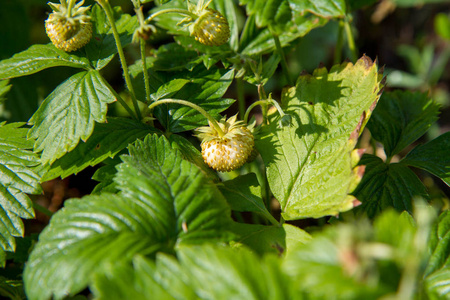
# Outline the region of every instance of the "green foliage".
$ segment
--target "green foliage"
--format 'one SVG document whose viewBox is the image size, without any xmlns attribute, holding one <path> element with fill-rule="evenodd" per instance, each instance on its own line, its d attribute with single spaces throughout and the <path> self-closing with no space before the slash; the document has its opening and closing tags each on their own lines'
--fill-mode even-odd
<svg viewBox="0 0 450 300">
<path fill-rule="evenodd" d="M 384 93 L 381 98 L 368 125 L 369 130 L 374 138 L 382 143 L 387 156 L 391 157 L 399 152 L 422 136 L 437 119 L 439 106 L 431 100 L 424 94 L 398 91 L 388 93 Z"/>
<path fill-rule="evenodd" d="M 439 111 L 447 102 L 431 100 L 447 86 L 436 84 L 446 78 L 445 70 L 450 54 L 447 37 L 448 15 L 434 13 L 436 36 L 416 39 L 417 45 L 402 45 L 388 52 L 404 58 L 408 71 L 392 70 L 387 80 L 390 91 L 383 94 L 386 78 L 375 62 L 365 55 L 359 58 L 357 46 L 377 30 L 359 27 L 375 0 L 245 0 L 179 1 L 120 0 L 121 7 L 110 7 L 112 1 L 98 0 L 87 2 L 93 33 L 90 42 L 77 51 L 66 53 L 41 38 L 45 30 L 38 12 L 51 11 L 45 0 L 8 0 L 0 5 L 0 32 L 8 49 L 0 48 L 0 116 L 8 122 L 0 123 L 0 285 L 0 295 L 12 299 L 323 299 L 450 299 L 450 217 L 445 188 L 450 185 L 450 133 L 436 130 Z M 230 40 L 217 47 L 204 45 L 190 35 L 189 25 L 203 18 L 198 3 L 220 12 L 229 24 Z M 207 154 L 219 159 L 242 158 L 236 149 L 251 149 L 237 135 L 249 129 L 256 145 L 244 166 L 229 172 L 217 172 L 205 163 Z M 206 154 L 196 128 L 209 125 L 212 140 L 221 146 Z M 232 135 L 214 121 L 234 115 L 246 129 L 233 127 Z M 214 35 L 218 25 L 212 18 L 199 29 Z M 410 7 L 421 2 L 405 0 L 387 3 Z M 391 90 L 394 86 L 411 87 L 418 92 Z M 443 180 L 434 185 L 427 172 Z M 313 70 L 317 61 L 325 62 L 309 74 L 300 69 Z M 28 32 L 37 17 L 39 26 Z M 77 5 L 76 0 L 65 0 L 66 4 Z M 353 58 L 343 62 L 342 53 Z M 92 180 L 99 182 L 91 192 Z M 354 12 L 359 21 L 352 23 Z"/>
<path fill-rule="evenodd" d="M 318 69 L 311 75 L 300 76 L 295 87 L 285 90 L 283 94 L 282 102 L 293 119 L 291 126 L 279 128 L 277 122 L 262 128 L 256 145 L 267 167 L 267 176 L 273 194 L 280 202 L 284 218 L 289 220 L 308 217 L 320 217 L 352 209 L 354 198 L 347 196 L 352 191 L 350 188 L 357 175 L 352 170 L 350 154 L 354 147 L 358 136 L 366 120 L 377 101 L 382 87 L 376 65 L 365 56 L 355 64 L 347 63 L 333 67 L 329 72 L 324 68 Z"/>
<path fill-rule="evenodd" d="M 108 273 L 108 265 L 120 259 L 125 262 L 131 260 L 135 254 L 153 255 L 159 251 L 172 253 L 174 248 L 184 244 L 198 244 L 206 240 L 217 241 L 230 239 L 227 230 L 231 223 L 226 203 L 216 187 L 206 179 L 198 168 L 182 159 L 178 151 L 172 149 L 166 138 L 148 135 L 143 141 L 137 141 L 135 145 L 129 147 L 130 154 L 122 157 L 123 163 L 119 165 L 115 180 L 120 191 L 117 195 L 108 193 L 103 193 L 97 196 L 87 196 L 82 199 L 73 199 L 66 202 L 64 208 L 53 217 L 50 224 L 41 235 L 25 269 L 25 288 L 30 299 L 47 299 L 53 294 L 56 299 L 62 299 L 66 294 L 74 295 L 91 283 L 96 274 Z"/>
<path fill-rule="evenodd" d="M 41 188 L 39 184 L 40 177 L 33 171 L 33 167 L 39 165 L 39 157 L 29 150 L 33 148 L 33 141 L 26 139 L 28 128 L 21 128 L 22 123 L 12 123 L 10 124 L 0 123 L 0 210 L 0 218 L 2 225 L 0 229 L 0 265 L 5 266 L 5 251 L 15 251 L 16 244 L 14 237 L 24 236 L 24 227 L 21 218 L 29 219 L 35 216 L 32 203 L 27 194 L 37 194 L 41 192 Z"/>
</svg>

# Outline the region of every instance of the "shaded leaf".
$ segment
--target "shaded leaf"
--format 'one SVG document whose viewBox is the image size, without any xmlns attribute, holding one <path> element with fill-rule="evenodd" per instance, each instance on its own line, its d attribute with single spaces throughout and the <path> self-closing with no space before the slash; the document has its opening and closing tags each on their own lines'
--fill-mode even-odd
<svg viewBox="0 0 450 300">
<path fill-rule="evenodd" d="M 342 0 L 290 0 L 290 5 L 293 10 L 300 13 L 309 12 L 324 18 L 343 18 L 346 13 L 346 1 Z"/>
<path fill-rule="evenodd" d="M 93 174 L 92 179 L 100 182 L 96 185 L 91 194 L 110 193 L 118 193 L 117 185 L 114 181 L 114 178 L 117 172 L 116 167 L 121 161 L 119 158 L 115 157 L 114 159 L 106 159 L 103 163 L 104 165 L 97 169 L 95 173 Z"/>
<path fill-rule="evenodd" d="M 31 168 L 39 164 L 39 157 L 31 151 L 33 144 L 33 140 L 26 140 L 28 128 L 20 128 L 24 123 L 12 123 L 10 124 L 0 123 L 0 220 L 1 224 L 0 229 L 0 265 L 4 267 L 5 261 L 5 251 L 15 251 L 16 244 L 14 237 L 24 236 L 24 227 L 21 218 L 29 219 L 34 217 L 34 212 L 31 201 L 27 194 L 37 194 L 42 191 L 39 182 L 39 176 Z"/>
<path fill-rule="evenodd" d="M 264 203 L 261 194 L 261 188 L 255 174 L 253 172 L 245 175 L 239 176 L 232 180 L 225 181 L 219 188 L 227 200 L 233 210 L 243 212 L 256 212 L 261 214 L 266 217 L 271 216 Z"/>
<path fill-rule="evenodd" d="M 29 121 L 29 123 L 34 125 L 30 130 L 29 137 L 36 139 L 34 148 L 37 153 L 42 151 L 41 158 L 43 164 L 51 163 L 76 147 L 80 139 L 87 140 L 93 131 L 95 122 L 102 122 L 106 121 L 107 104 L 116 100 L 103 78 L 97 71 L 92 70 L 88 72 L 81 72 L 74 75 L 65 81 L 54 90 L 44 101 Z"/>
<path fill-rule="evenodd" d="M 364 56 L 354 65 L 350 63 L 334 66 L 329 72 L 324 68 L 317 69 L 313 74 L 300 76 L 295 87 L 287 89 L 283 92 L 282 101 L 286 113 L 292 115 L 292 125 L 288 127 L 278 128 L 278 116 L 267 126 L 263 126 L 255 143 L 266 165 L 269 184 L 274 195 L 281 204 L 283 217 L 288 220 L 309 217 L 320 217 L 352 209 L 354 198 L 348 195 L 359 175 L 353 168 L 350 156 L 358 137 L 377 101 L 382 87 L 376 64 Z"/>
<path fill-rule="evenodd" d="M 171 98 L 187 100 L 200 106 L 214 117 L 218 118 L 220 113 L 229 107 L 235 100 L 222 98 L 233 80 L 234 70 L 227 71 L 223 69 L 212 68 L 209 70 L 200 67 L 183 77 L 191 81 L 185 85 L 176 93 Z M 156 107 L 154 115 L 166 129 L 173 133 L 191 130 L 203 125 L 207 124 L 206 118 L 197 111 L 189 107 L 175 104 L 163 104 Z"/>
<path fill-rule="evenodd" d="M 447 150 L 450 149 L 450 132 L 448 132 L 425 144 L 417 146 L 400 162 L 402 164 L 419 168 L 427 171 L 442 179 L 446 184 L 450 186 L 450 152 Z"/>
<path fill-rule="evenodd" d="M 290 6 L 291 2 L 287 0 L 240 0 L 240 5 L 246 5 L 246 9 L 247 15 L 254 15 L 256 16 L 255 20 L 258 27 L 265 27 L 269 26 L 275 27 L 279 26 L 281 27 L 287 24 L 292 18 L 292 14 Z"/>
<path fill-rule="evenodd" d="M 416 175 L 407 167 L 397 163 L 385 164 L 379 157 L 365 154 L 360 161 L 360 165 L 365 165 L 365 172 L 361 182 L 353 193 L 358 200 L 362 202 L 361 206 L 357 208 L 358 212 L 367 214 L 369 217 L 373 217 L 389 207 L 393 207 L 400 212 L 404 210 L 412 212 L 412 199 L 417 198 L 429 199 L 426 188 Z"/>
<path fill-rule="evenodd" d="M 378 104 L 368 125 L 368 128 L 371 132 L 373 138 L 380 141 L 384 146 L 387 157 L 391 157 L 399 152 L 423 135 L 437 119 L 439 106 L 427 97 L 426 94 L 398 90 L 396 91 L 383 94 Z"/>
<path fill-rule="evenodd" d="M 279 255 L 283 254 L 286 248 L 286 233 L 283 227 L 279 226 L 271 226 L 255 224 L 238 223 L 234 223 L 232 228 L 238 237 L 230 244 L 234 247 L 240 248 L 244 245 L 250 248 L 256 253 L 260 255 L 271 253 Z"/>
<path fill-rule="evenodd" d="M 143 139 L 147 134 L 159 132 L 155 128 L 135 120 L 124 118 L 108 118 L 106 123 L 97 123 L 90 138 L 85 142 L 80 142 L 73 150 L 54 162 L 51 166 L 47 173 L 43 176 L 42 180 L 47 181 L 59 177 L 64 178 L 72 174 L 76 174 L 89 166 L 94 166 L 106 159 L 114 157 L 119 152 L 138 139 Z"/>
<path fill-rule="evenodd" d="M 9 84 L 9 80 L 0 80 L 0 106 L 6 99 L 5 95 L 8 93 L 12 86 L 10 85 Z"/>
<path fill-rule="evenodd" d="M 5 79 L 29 75 L 36 73 L 47 68 L 59 66 L 65 66 L 78 68 L 82 68 L 87 70 L 91 69 L 89 60 L 83 57 L 80 57 L 75 54 L 69 54 L 62 50 L 57 49 L 52 43 L 45 45 L 39 44 L 33 45 L 28 49 L 16 54 L 11 58 L 0 61 L 0 79 Z"/>
<path fill-rule="evenodd" d="M 87 196 L 81 199 L 74 199 L 65 202 L 65 207 L 53 216 L 49 225 L 41 234 L 39 241 L 31 254 L 24 273 L 26 293 L 29 299 L 47 299 L 53 295 L 56 300 L 75 294 L 91 284 L 95 276 L 109 272 L 109 266 L 119 260 L 127 264 L 137 254 L 153 255 L 159 251 L 172 253 L 176 247 L 185 244 L 195 244 L 209 241 L 213 242 L 230 239 L 230 234 L 227 230 L 231 223 L 228 205 L 215 186 L 205 178 L 197 167 L 182 159 L 178 151 L 172 149 L 166 138 L 153 135 L 129 147 L 129 155 L 122 156 L 123 163 L 118 166 L 118 172 L 115 178 L 120 194 L 104 193 L 98 196 Z"/>
</svg>

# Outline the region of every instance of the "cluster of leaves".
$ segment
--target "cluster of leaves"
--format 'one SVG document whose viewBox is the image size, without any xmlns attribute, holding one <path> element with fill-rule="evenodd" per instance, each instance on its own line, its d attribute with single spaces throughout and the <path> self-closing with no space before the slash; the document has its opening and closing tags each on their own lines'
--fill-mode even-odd
<svg viewBox="0 0 450 300">
<path fill-rule="evenodd" d="M 410 167 L 426 170 L 450 185 L 450 133 L 445 133 L 423 145 L 411 147 L 437 119 L 439 108 L 426 94 L 401 91 L 384 92 L 383 70 L 367 56 L 327 68 L 319 67 L 311 74 L 301 74 L 293 84 L 288 71 L 283 74 L 288 87 L 282 90 L 280 105 L 290 118 L 289 124 L 280 126 L 281 116 L 265 109 L 264 121 L 255 134 L 255 144 L 262 158 L 229 175 L 215 173 L 203 162 L 197 142 L 189 137 L 193 129 L 208 123 L 195 109 L 174 104 L 156 106 L 151 123 L 134 117 L 107 116 L 108 105 L 123 98 L 105 79 L 104 68 L 112 62 L 120 47 L 128 46 L 139 23 L 137 18 L 114 8 L 114 21 L 120 46 L 106 14 L 99 4 L 94 4 L 90 13 L 93 24 L 93 38 L 85 47 L 70 54 L 56 48 L 51 44 L 37 44 L 0 62 L 0 101 L 9 101 L 9 92 L 16 79 L 54 67 L 70 67 L 76 71 L 47 95 L 27 123 L 0 123 L 0 264 L 5 267 L 10 258 L 26 265 L 23 273 L 24 287 L 28 299 L 61 299 L 78 294 L 88 287 L 96 299 L 183 299 L 376 299 L 390 294 L 405 300 L 420 294 L 433 300 L 450 296 L 450 216 L 447 210 L 439 214 L 424 201 L 414 206 L 414 199 L 431 200 L 427 189 Z M 157 31 L 175 35 L 174 41 L 160 45 L 148 56 L 130 65 L 131 86 L 126 87 L 143 107 L 166 98 L 182 99 L 198 105 L 217 119 L 235 100 L 224 97 L 234 80 L 243 80 L 261 91 L 285 59 L 281 48 L 332 20 L 348 25 L 352 12 L 374 1 L 333 1 L 242 0 L 243 11 L 232 0 L 214 0 L 211 5 L 228 19 L 231 35 L 229 42 L 219 47 L 207 47 L 197 42 L 176 24 L 182 19 L 175 14 L 164 14 L 156 18 Z M 54 214 L 29 255 L 15 250 L 24 235 L 23 219 L 34 218 L 33 204 L 28 195 L 41 193 L 40 183 L 76 174 L 90 166 L 99 167 L 92 178 L 100 182 L 91 195 L 65 201 L 63 208 Z M 348 221 L 350 214 L 340 219 L 329 218 L 330 225 L 307 232 L 284 221 L 335 215 L 350 210 L 361 202 L 351 213 L 358 220 Z M 355 148 L 366 124 L 374 140 L 383 144 L 386 160 Z M 22 282 L 1 276 L 0 292 L 14 299 L 24 298 Z M 173 0 L 152 9 L 151 14 L 167 8 L 185 8 L 183 1 Z M 272 195 L 281 206 L 281 221 L 276 220 L 270 209 Z M 149 77 L 149 91 L 143 86 L 143 64 Z M 253 223 L 239 218 L 243 212 L 252 214 Z M 406 147 L 410 152 L 401 160 L 394 160 Z M 243 27 L 239 19 L 242 13 L 246 15 Z"/>
</svg>

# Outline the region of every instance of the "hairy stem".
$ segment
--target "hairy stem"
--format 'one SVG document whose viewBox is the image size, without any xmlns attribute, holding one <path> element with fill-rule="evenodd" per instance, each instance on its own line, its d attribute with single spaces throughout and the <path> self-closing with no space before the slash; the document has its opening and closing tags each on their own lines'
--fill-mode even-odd
<svg viewBox="0 0 450 300">
<path fill-rule="evenodd" d="M 347 38 L 348 46 L 350 50 L 351 54 L 351 60 L 355 63 L 358 57 L 358 51 L 356 48 L 356 47 L 353 35 L 350 24 L 348 20 L 345 20 L 344 25 L 345 30 Z"/>
<path fill-rule="evenodd" d="M 198 18 L 199 17 L 195 14 L 185 9 L 169 8 L 168 9 L 164 9 L 156 12 L 151 15 L 146 19 L 146 23 L 147 23 L 151 22 L 154 18 L 160 15 L 167 13 L 176 13 L 191 17 L 194 20 Z"/>
<path fill-rule="evenodd" d="M 342 58 L 343 37 L 344 27 L 344 23 L 343 21 L 339 21 L 338 33 L 337 40 L 335 47 L 334 56 L 334 64 L 337 64 L 341 62 Z"/>
<path fill-rule="evenodd" d="M 281 43 L 279 38 L 278 35 L 272 32 L 272 34 L 276 47 L 277 51 L 280 56 L 281 60 L 282 70 L 285 77 L 288 85 L 291 86 L 292 86 L 292 81 L 290 77 L 288 68 L 284 52 L 281 46 Z"/>
<path fill-rule="evenodd" d="M 33 202 L 33 207 L 35 210 L 40 212 L 44 214 L 49 217 L 52 217 L 53 216 L 53 212 L 52 212 L 46 208 L 35 202 Z"/>
<path fill-rule="evenodd" d="M 148 108 L 151 110 L 155 107 L 162 104 L 167 103 L 172 103 L 184 105 L 192 108 L 196 110 L 201 113 L 204 117 L 208 119 L 209 123 L 212 125 L 219 135 L 222 138 L 225 134 L 220 127 L 216 120 L 205 110 L 199 106 L 191 102 L 183 100 L 177 99 L 162 99 L 152 103 Z"/>
<path fill-rule="evenodd" d="M 136 114 L 139 120 L 143 118 L 142 117 L 132 84 L 130 74 L 129 76 L 128 68 L 119 35 L 116 27 L 112 9 L 109 3 L 109 1 L 105 0 L 96 0 L 102 7 L 105 12 L 112 29 L 120 60 L 127 88 L 130 92 Z"/>
</svg>

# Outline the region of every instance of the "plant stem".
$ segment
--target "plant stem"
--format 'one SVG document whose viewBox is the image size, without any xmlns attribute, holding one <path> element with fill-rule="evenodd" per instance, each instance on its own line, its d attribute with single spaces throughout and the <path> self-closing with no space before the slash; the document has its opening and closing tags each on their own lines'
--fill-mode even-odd
<svg viewBox="0 0 450 300">
<path fill-rule="evenodd" d="M 335 46 L 334 57 L 334 64 L 337 64 L 341 62 L 342 58 L 343 37 L 344 27 L 344 23 L 341 19 L 339 22 L 337 41 Z"/>
<path fill-rule="evenodd" d="M 289 74 L 289 70 L 287 64 L 283 49 L 282 49 L 280 40 L 277 34 L 276 34 L 272 32 L 272 34 L 276 47 L 277 51 L 280 56 L 281 60 L 282 70 L 285 77 L 288 85 L 291 86 L 293 85 Z"/>
<path fill-rule="evenodd" d="M 148 23 L 158 16 L 167 13 L 177 13 L 191 17 L 194 20 L 198 18 L 199 17 L 195 14 L 185 9 L 169 8 L 168 9 L 164 9 L 156 12 L 151 15 L 146 19 L 146 23 Z"/>
<path fill-rule="evenodd" d="M 249 114 L 250 112 L 255 106 L 260 105 L 263 107 L 267 107 L 267 104 L 270 103 L 274 106 L 275 106 L 281 117 L 283 117 L 285 114 L 278 102 L 273 99 L 267 99 L 265 100 L 259 100 L 251 104 L 248 108 L 244 117 L 244 122 L 247 123 L 248 121 Z"/>
<path fill-rule="evenodd" d="M 242 79 L 240 78 L 238 78 L 236 82 L 237 86 L 236 85 L 237 92 L 237 96 L 239 108 L 239 113 L 241 120 L 245 114 L 246 106 L 244 92 L 244 84 Z"/>
<path fill-rule="evenodd" d="M 129 91 L 130 92 L 137 118 L 140 120 L 142 117 L 137 101 L 134 90 L 132 85 L 131 78 L 128 71 L 128 67 L 126 61 L 119 35 L 116 27 L 112 9 L 109 3 L 109 1 L 105 0 L 96 0 L 102 7 L 105 12 L 112 29 L 120 60 L 122 67 L 123 73 L 126 83 L 126 85 Z"/>
<path fill-rule="evenodd" d="M 344 26 L 347 38 L 348 46 L 350 50 L 351 54 L 351 60 L 355 63 L 358 57 L 358 51 L 356 48 L 354 39 L 352 31 L 349 23 L 348 20 L 345 20 L 344 22 Z"/>
<path fill-rule="evenodd" d="M 134 118 L 139 121 L 139 119 L 137 115 L 135 113 L 127 104 L 121 97 L 111 86 L 106 80 L 103 80 L 104 85 L 105 84 L 114 95 L 117 100 L 124 108 L 128 113 L 128 114 Z M 103 77 L 101 78 L 103 79 Z"/>
<path fill-rule="evenodd" d="M 52 217 L 54 213 L 49 210 L 46 208 L 35 202 L 33 202 L 33 207 L 35 210 L 40 212 L 44 214 L 49 217 Z"/>
<path fill-rule="evenodd" d="M 162 99 L 152 103 L 147 109 L 151 110 L 155 107 L 161 104 L 168 103 L 172 103 L 184 105 L 192 108 L 196 110 L 201 113 L 204 117 L 208 119 L 209 123 L 212 125 L 219 135 L 222 138 L 225 134 L 220 127 L 216 120 L 205 110 L 199 106 L 191 102 L 183 100 L 177 99 Z"/>
</svg>

